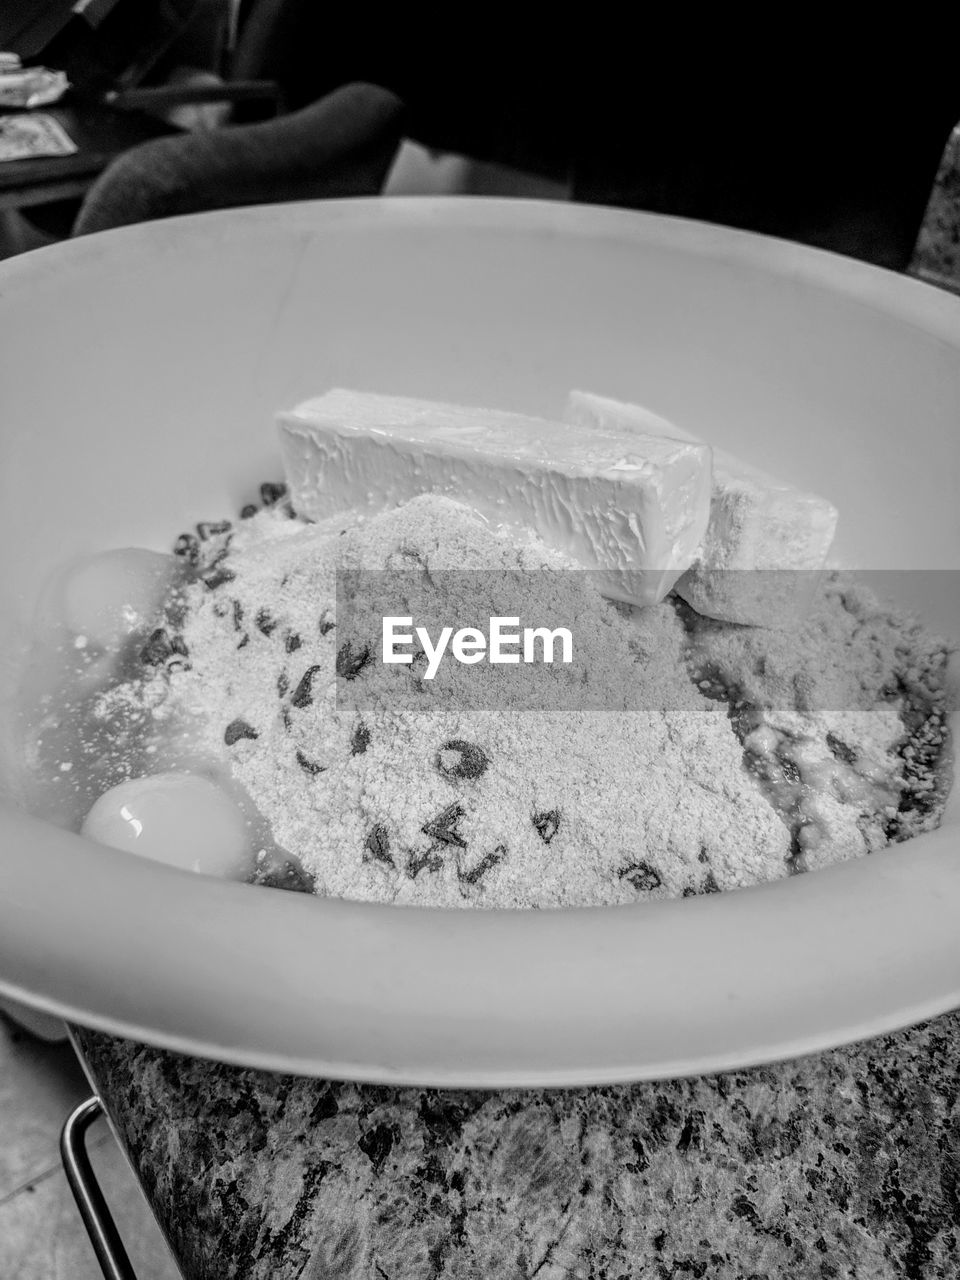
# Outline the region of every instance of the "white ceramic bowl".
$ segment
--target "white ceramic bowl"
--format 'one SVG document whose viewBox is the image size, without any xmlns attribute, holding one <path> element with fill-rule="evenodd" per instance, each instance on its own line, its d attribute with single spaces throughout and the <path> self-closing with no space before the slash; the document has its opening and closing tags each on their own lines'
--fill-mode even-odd
<svg viewBox="0 0 960 1280">
<path fill-rule="evenodd" d="M 165 549 L 178 529 L 231 511 L 256 482 L 279 472 L 270 421 L 274 410 L 335 384 L 555 414 L 572 385 L 642 402 L 713 441 L 834 500 L 843 514 L 839 550 L 862 567 L 957 570 L 960 559 L 960 301 L 914 281 L 802 247 L 682 221 L 558 204 L 442 199 L 332 202 L 235 211 L 145 225 L 47 249 L 0 265 L 0 676 L 6 734 L 0 824 L 0 992 L 93 1026 L 233 1063 L 374 1081 L 469 1085 L 583 1084 L 708 1071 L 791 1055 L 888 1030 L 960 1004 L 960 801 L 937 832 L 853 864 L 738 893 L 611 909 L 520 913 L 403 909 L 316 899 L 193 876 L 93 845 L 18 808 L 11 709 L 39 581 L 67 556 L 131 543 Z M 945 575 L 914 575 L 915 599 L 934 624 L 960 637 L 960 599 Z"/>
</svg>

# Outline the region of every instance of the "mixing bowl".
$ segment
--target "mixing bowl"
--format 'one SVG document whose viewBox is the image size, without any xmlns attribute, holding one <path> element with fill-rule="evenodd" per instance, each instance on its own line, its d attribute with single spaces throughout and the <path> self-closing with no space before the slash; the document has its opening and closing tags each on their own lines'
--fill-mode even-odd
<svg viewBox="0 0 960 1280">
<path fill-rule="evenodd" d="M 555 415 L 573 385 L 641 403 L 786 479 L 829 496 L 842 512 L 837 552 L 854 565 L 890 572 L 897 596 L 947 633 L 960 637 L 960 431 L 960 301 L 910 279 L 806 248 L 689 222 L 569 205 L 446 198 L 312 203 L 210 214 L 124 229 L 35 252 L 0 265 L 0 694 L 3 700 L 2 806 L 0 810 L 0 991 L 83 1024 L 239 1064 L 371 1081 L 490 1086 L 600 1083 L 716 1070 L 805 1052 L 892 1029 L 960 1004 L 960 798 L 954 796 L 940 830 L 851 864 L 736 893 L 613 908 L 523 912 L 423 910 L 325 900 L 208 879 L 101 847 L 24 810 L 15 707 L 41 582 L 69 556 L 127 544 L 166 550 L 179 529 L 235 511 L 261 480 L 278 476 L 272 413 L 333 384 Z"/>
</svg>

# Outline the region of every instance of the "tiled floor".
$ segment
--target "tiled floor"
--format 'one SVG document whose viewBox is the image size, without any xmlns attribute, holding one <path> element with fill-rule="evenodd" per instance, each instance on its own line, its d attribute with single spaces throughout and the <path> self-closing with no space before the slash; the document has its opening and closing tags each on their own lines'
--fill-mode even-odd
<svg viewBox="0 0 960 1280">
<path fill-rule="evenodd" d="M 48 1044 L 22 1031 L 0 1014 L 0 1276 L 5 1280 L 100 1280 L 101 1272 L 79 1217 L 61 1167 L 58 1149 L 60 1129 L 69 1112 L 92 1092 L 68 1043 Z M 103 1120 L 94 1125 L 87 1137 L 93 1166 L 139 1280 L 177 1280 L 180 1276 L 132 1172 Z"/>
</svg>

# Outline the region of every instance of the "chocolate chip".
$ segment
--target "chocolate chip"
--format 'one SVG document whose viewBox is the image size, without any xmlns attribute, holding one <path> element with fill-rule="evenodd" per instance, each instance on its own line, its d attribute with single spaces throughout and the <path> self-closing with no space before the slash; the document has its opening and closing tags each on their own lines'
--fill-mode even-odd
<svg viewBox="0 0 960 1280">
<path fill-rule="evenodd" d="M 462 740 L 456 739 L 445 742 L 438 753 L 435 766 L 447 777 L 461 779 L 472 779 L 481 776 L 488 767 L 489 761 L 484 751 L 478 745 Z"/>
<path fill-rule="evenodd" d="M 362 721 L 359 722 L 354 731 L 351 742 L 351 755 L 357 755 L 365 753 L 369 744 L 371 739 L 371 735 L 368 727 Z"/>
<path fill-rule="evenodd" d="M 269 637 L 276 628 L 278 623 L 270 614 L 266 609 L 259 609 L 256 615 L 255 622 L 257 627 L 263 635 Z"/>
<path fill-rule="evenodd" d="M 204 575 L 208 575 L 225 560 L 229 552 L 229 546 L 230 538 L 221 543 L 212 554 L 205 557 L 204 562 L 203 571 Z"/>
<path fill-rule="evenodd" d="M 441 871 L 443 865 L 442 859 L 437 856 L 433 848 L 416 857 L 412 852 L 409 853 L 405 871 L 411 879 L 415 879 L 420 872 L 425 869 L 435 872 Z"/>
<path fill-rule="evenodd" d="M 319 665 L 313 665 L 307 669 L 301 678 L 291 699 L 291 705 L 297 708 L 304 708 L 312 704 L 313 699 L 312 690 L 312 685 L 315 674 L 321 669 Z"/>
<path fill-rule="evenodd" d="M 338 650 L 336 658 L 336 673 L 349 681 L 355 679 L 371 660 L 371 654 L 369 646 L 364 646 L 355 650 L 350 641 L 346 641 Z"/>
<path fill-rule="evenodd" d="M 465 811 L 460 804 L 454 803 L 442 811 L 436 818 L 432 819 L 421 828 L 422 832 L 436 841 L 461 848 L 467 848 L 466 842 L 456 829 L 458 823 L 465 815 Z"/>
<path fill-rule="evenodd" d="M 836 759 L 845 764 L 850 765 L 854 764 L 857 758 L 857 753 L 849 746 L 831 732 L 828 732 L 826 736 L 826 742 L 829 749 Z"/>
<path fill-rule="evenodd" d="M 187 647 L 182 635 L 174 634 L 170 639 L 170 649 L 172 654 L 176 654 L 185 657 L 189 656 Z"/>
<path fill-rule="evenodd" d="M 236 647 L 238 651 L 239 650 L 245 647 L 249 642 L 250 637 L 248 633 L 245 633 L 239 642 Z"/>
<path fill-rule="evenodd" d="M 506 855 L 507 847 L 502 844 L 497 846 L 495 851 L 487 854 L 468 872 L 458 872 L 458 877 L 461 882 L 472 885 L 477 884 L 487 872 L 500 863 Z"/>
<path fill-rule="evenodd" d="M 302 645 L 302 639 L 297 633 L 289 633 L 285 639 L 285 650 L 288 654 L 297 651 Z"/>
<path fill-rule="evenodd" d="M 545 844 L 549 844 L 557 833 L 560 823 L 560 812 L 556 809 L 545 811 L 535 812 L 532 819 L 534 827 Z"/>
<path fill-rule="evenodd" d="M 708 894 L 717 893 L 721 892 L 719 884 L 718 884 L 712 871 L 708 871 L 703 883 L 702 892 Z"/>
<path fill-rule="evenodd" d="M 378 824 L 371 829 L 364 842 L 364 861 L 376 860 L 394 866 L 394 862 L 391 853 L 388 832 L 383 825 Z"/>
<path fill-rule="evenodd" d="M 245 520 L 251 518 L 257 514 L 259 509 L 256 504 L 248 503 L 241 508 L 240 514 L 240 518 Z"/>
<path fill-rule="evenodd" d="M 325 767 L 318 763 L 309 759 L 299 748 L 296 752 L 296 758 L 297 762 L 302 769 L 311 776 L 315 776 L 325 771 Z"/>
<path fill-rule="evenodd" d="M 620 879 L 625 879 L 638 891 L 652 891 L 662 886 L 662 879 L 658 871 L 649 864 L 641 860 L 631 864 L 620 870 L 619 875 Z"/>
<path fill-rule="evenodd" d="M 198 523 L 196 527 L 198 535 L 201 541 L 206 541 L 212 538 L 226 533 L 231 530 L 232 524 L 228 519 L 216 522 L 207 521 Z"/>
<path fill-rule="evenodd" d="M 213 573 L 205 574 L 202 578 L 203 583 L 208 589 L 213 590 L 235 579 L 235 574 L 231 570 L 224 568 L 218 568 Z"/>
<path fill-rule="evenodd" d="M 241 739 L 257 739 L 260 734 L 248 723 L 239 717 L 228 724 L 224 732 L 224 741 L 227 746 L 231 746 Z"/>
<path fill-rule="evenodd" d="M 157 628 L 151 634 L 148 640 L 141 650 L 139 656 L 141 661 L 147 665 L 158 666 L 163 665 L 173 652 L 167 631 L 163 628 Z"/>
<path fill-rule="evenodd" d="M 235 599 L 232 602 L 232 609 L 233 623 L 235 630 L 240 631 L 242 626 L 244 615 L 243 606 L 239 600 Z"/>
<path fill-rule="evenodd" d="M 278 696 L 283 698 L 287 692 L 289 687 L 289 680 L 285 672 L 281 672 L 277 678 L 277 688 Z"/>
<path fill-rule="evenodd" d="M 267 482 L 260 485 L 260 494 L 261 500 L 265 506 L 269 506 L 273 505 L 287 495 L 287 486 L 282 483 L 275 483 Z"/>
<path fill-rule="evenodd" d="M 320 634 L 322 637 L 326 636 L 329 632 L 335 628 L 335 623 L 325 612 L 321 617 L 318 625 Z"/>
<path fill-rule="evenodd" d="M 189 563 L 196 564 L 199 557 L 199 540 L 191 533 L 183 533 L 175 540 L 173 551 L 175 555 L 187 559 Z"/>
</svg>

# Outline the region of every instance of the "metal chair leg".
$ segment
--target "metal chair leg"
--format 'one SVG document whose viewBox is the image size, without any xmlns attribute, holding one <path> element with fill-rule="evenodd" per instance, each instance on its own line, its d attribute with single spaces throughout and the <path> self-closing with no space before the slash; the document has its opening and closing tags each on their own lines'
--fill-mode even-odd
<svg viewBox="0 0 960 1280">
<path fill-rule="evenodd" d="M 85 1142 L 86 1131 L 103 1113 L 102 1102 L 94 1095 L 76 1108 L 64 1124 L 60 1139 L 60 1152 L 67 1179 L 105 1280 L 137 1280 L 90 1162 Z"/>
</svg>

